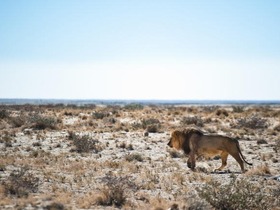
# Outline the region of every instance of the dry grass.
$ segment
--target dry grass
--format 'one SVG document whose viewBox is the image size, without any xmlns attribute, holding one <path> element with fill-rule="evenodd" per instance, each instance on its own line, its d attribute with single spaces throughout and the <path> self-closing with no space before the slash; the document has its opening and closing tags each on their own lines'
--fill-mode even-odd
<svg viewBox="0 0 280 210">
<path fill-rule="evenodd" d="M 224 106 L 144 106 L 140 104 L 129 104 L 125 106 L 83 106 L 85 107 L 57 105 L 34 106 L 30 105 L 16 106 L 0 106 L 0 209 L 80 209 L 197 209 L 222 208 L 227 203 L 227 208 L 242 208 L 237 204 L 235 196 L 239 196 L 247 209 L 253 208 L 257 202 L 254 198 L 247 200 L 250 195 L 243 186 L 255 193 L 259 189 L 258 195 L 262 200 L 262 206 L 268 209 L 276 209 L 279 205 L 275 199 L 279 197 L 279 188 L 280 182 L 274 179 L 264 180 L 264 178 L 280 174 L 279 146 L 280 142 L 279 120 L 280 106 L 264 107 L 242 106 L 238 107 Z M 197 170 L 193 172 L 187 168 L 187 157 L 181 152 L 169 149 L 167 145 L 172 130 L 184 127 L 190 125 L 195 125 L 207 132 L 224 134 L 240 138 L 240 144 L 247 161 L 255 165 L 244 174 L 239 174 L 240 168 L 233 159 L 229 157 L 228 164 L 234 175 L 226 171 L 217 174 L 211 174 L 212 170 L 220 165 L 220 160 L 212 159 L 201 159 L 197 161 Z M 23 174 L 19 171 L 27 165 L 30 167 Z M 232 193 L 227 196 L 223 196 L 226 189 Z M 205 192 L 212 197 L 207 201 Z M 218 204 L 212 202 L 216 195 Z M 270 200 L 272 193 L 275 200 Z M 219 186 L 214 185 L 216 180 Z M 237 186 L 241 187 L 238 192 Z M 198 192 L 202 193 L 199 198 Z"/>
<path fill-rule="evenodd" d="M 265 165 L 261 165 L 256 167 L 254 167 L 246 172 L 247 177 L 248 176 L 252 176 L 256 175 L 260 176 L 271 175 L 271 172 L 268 165 L 266 163 Z"/>
</svg>

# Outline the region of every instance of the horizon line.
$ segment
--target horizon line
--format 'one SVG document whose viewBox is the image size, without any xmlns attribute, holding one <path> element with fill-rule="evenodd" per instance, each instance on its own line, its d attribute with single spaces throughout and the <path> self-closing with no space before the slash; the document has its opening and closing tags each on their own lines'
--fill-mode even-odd
<svg viewBox="0 0 280 210">
<path fill-rule="evenodd" d="M 97 103 L 98 104 L 128 104 L 132 103 L 147 104 L 175 104 L 173 105 L 180 104 L 201 104 L 205 105 L 209 104 L 213 105 L 218 104 L 246 104 L 256 104 L 260 105 L 263 104 L 267 105 L 272 104 L 280 104 L 280 100 L 278 99 L 275 100 L 271 99 L 241 99 L 68 99 L 60 98 L 62 99 L 54 98 L 0 98 L 0 104 L 3 105 L 5 104 L 10 105 L 39 104 L 37 105 L 43 104 L 41 105 L 48 104 L 60 104 L 58 103 L 67 104 L 77 104 L 82 105 L 93 104 Z"/>
</svg>

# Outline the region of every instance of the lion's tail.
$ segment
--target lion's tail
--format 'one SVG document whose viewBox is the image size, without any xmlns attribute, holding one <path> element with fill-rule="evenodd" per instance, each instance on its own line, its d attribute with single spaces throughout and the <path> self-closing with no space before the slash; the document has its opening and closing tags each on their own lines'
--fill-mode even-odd
<svg viewBox="0 0 280 210">
<path fill-rule="evenodd" d="M 242 153 L 240 147 L 238 139 L 237 141 L 237 145 L 238 151 L 242 158 L 245 163 L 249 165 L 253 165 L 253 164 L 246 161 Z"/>
</svg>

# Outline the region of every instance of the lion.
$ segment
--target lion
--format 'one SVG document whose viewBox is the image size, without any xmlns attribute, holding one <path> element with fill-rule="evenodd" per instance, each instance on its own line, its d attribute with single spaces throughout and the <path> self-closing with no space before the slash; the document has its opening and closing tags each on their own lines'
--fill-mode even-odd
<svg viewBox="0 0 280 210">
<path fill-rule="evenodd" d="M 244 166 L 244 162 L 249 165 L 252 165 L 252 163 L 248 163 L 241 152 L 238 140 L 229 137 L 216 134 L 204 134 L 202 131 L 195 128 L 188 128 L 183 130 L 176 130 L 171 133 L 171 138 L 168 144 L 169 147 L 174 148 L 178 150 L 183 150 L 185 154 L 189 156 L 187 164 L 190 169 L 194 170 L 195 166 L 196 156 L 202 156 L 207 157 L 220 156 L 222 161 L 222 165 L 218 168 L 213 171 L 221 171 L 227 164 L 227 158 L 230 154 L 239 164 L 243 173 L 245 172 Z"/>
</svg>

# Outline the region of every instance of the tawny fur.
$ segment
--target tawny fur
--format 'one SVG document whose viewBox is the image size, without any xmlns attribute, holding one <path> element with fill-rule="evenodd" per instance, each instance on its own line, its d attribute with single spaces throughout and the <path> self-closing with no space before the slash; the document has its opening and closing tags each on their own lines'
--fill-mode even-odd
<svg viewBox="0 0 280 210">
<path fill-rule="evenodd" d="M 178 150 L 184 150 L 185 154 L 189 156 L 187 163 L 189 168 L 194 169 L 195 167 L 196 157 L 199 156 L 209 157 L 220 156 L 222 161 L 222 165 L 214 171 L 219 171 L 223 169 L 227 164 L 227 158 L 230 154 L 239 164 L 241 168 L 242 172 L 245 172 L 244 166 L 244 162 L 250 165 L 253 165 L 247 162 L 241 152 L 238 140 L 226 136 L 218 135 L 211 135 L 205 134 L 201 131 L 197 129 L 193 128 L 190 128 L 182 130 L 176 130 L 172 132 L 170 141 L 167 145 Z"/>
</svg>

